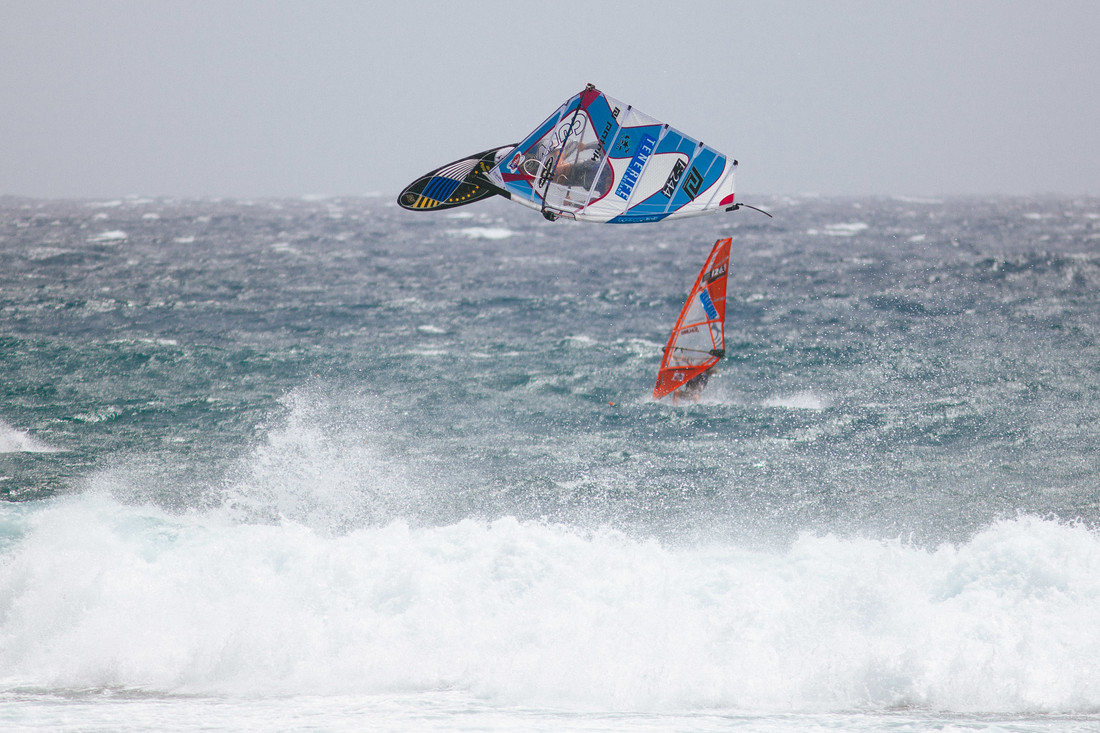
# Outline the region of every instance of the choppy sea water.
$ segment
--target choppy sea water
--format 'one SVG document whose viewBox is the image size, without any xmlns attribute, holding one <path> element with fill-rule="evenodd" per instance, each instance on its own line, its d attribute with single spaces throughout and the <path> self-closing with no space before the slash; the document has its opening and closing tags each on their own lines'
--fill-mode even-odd
<svg viewBox="0 0 1100 733">
<path fill-rule="evenodd" d="M 0 572 L 0 722 L 5 729 L 104 730 L 897 730 L 1082 731 L 1100 728 L 1100 199 L 838 199 L 762 198 L 774 220 L 753 211 L 623 228 L 547 221 L 496 199 L 447 214 L 406 213 L 386 198 L 259 201 L 46 201 L 0 198 Z M 675 406 L 649 397 L 669 327 L 714 240 L 732 235 L 726 359 L 699 404 Z"/>
</svg>

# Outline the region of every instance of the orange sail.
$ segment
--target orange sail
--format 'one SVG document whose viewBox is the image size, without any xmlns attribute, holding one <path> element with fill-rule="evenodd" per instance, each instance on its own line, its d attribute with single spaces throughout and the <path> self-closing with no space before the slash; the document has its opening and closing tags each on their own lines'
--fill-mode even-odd
<svg viewBox="0 0 1100 733">
<path fill-rule="evenodd" d="M 681 388 L 691 380 L 717 364 L 724 355 L 724 325 L 726 306 L 726 288 L 731 237 L 716 241 L 684 305 L 668 340 L 654 390 L 653 397 L 658 399 Z"/>
</svg>

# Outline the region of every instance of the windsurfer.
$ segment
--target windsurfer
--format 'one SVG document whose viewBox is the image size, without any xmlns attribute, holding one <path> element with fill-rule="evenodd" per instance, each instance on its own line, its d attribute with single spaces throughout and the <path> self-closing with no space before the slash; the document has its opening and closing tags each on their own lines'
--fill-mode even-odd
<svg viewBox="0 0 1100 733">
<path fill-rule="evenodd" d="M 684 399 L 690 399 L 697 402 L 709 379 L 716 373 L 715 368 L 726 355 L 724 329 L 727 278 L 731 238 L 717 240 L 699 273 L 668 339 L 653 391 L 654 400 L 673 393 L 674 402 Z"/>
<path fill-rule="evenodd" d="M 594 197 L 600 197 L 611 187 L 612 173 L 610 166 L 605 166 L 600 170 L 600 165 L 603 159 L 602 150 L 598 142 L 592 142 L 573 142 L 567 143 L 565 150 L 559 157 L 554 173 L 554 183 L 564 186 L 581 188 L 587 190 L 595 188 Z M 597 170 L 600 174 L 598 184 L 596 180 Z"/>
<path fill-rule="evenodd" d="M 678 404 L 680 400 L 691 400 L 694 402 L 698 402 L 704 389 L 706 386 L 710 377 L 715 373 L 717 367 L 713 366 L 694 377 L 673 393 L 673 400 L 674 404 Z"/>
</svg>

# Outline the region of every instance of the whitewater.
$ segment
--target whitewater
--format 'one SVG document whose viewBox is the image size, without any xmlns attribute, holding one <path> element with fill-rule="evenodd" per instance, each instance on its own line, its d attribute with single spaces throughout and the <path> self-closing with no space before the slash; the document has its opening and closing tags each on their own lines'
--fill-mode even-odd
<svg viewBox="0 0 1100 733">
<path fill-rule="evenodd" d="M 0 199 L 0 725 L 4 730 L 1085 731 L 1100 729 L 1100 402 L 1100 297 L 1100 201 L 1092 199 L 761 199 L 776 219 L 751 212 L 646 226 L 608 227 L 550 222 L 497 200 L 444 216 L 403 212 L 385 198 L 254 201 Z M 675 406 L 649 397 L 665 338 L 710 246 L 732 236 L 726 358 L 699 404 Z"/>
</svg>

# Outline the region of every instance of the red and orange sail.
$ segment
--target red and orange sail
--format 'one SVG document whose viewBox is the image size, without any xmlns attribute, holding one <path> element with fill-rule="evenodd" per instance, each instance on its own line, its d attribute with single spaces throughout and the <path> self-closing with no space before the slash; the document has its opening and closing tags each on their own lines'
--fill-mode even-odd
<svg viewBox="0 0 1100 733">
<path fill-rule="evenodd" d="M 654 398 L 658 399 L 677 390 L 693 378 L 715 365 L 725 355 L 724 324 L 726 308 L 726 289 L 731 237 L 716 241 L 684 305 L 668 340 L 654 390 Z"/>
</svg>

